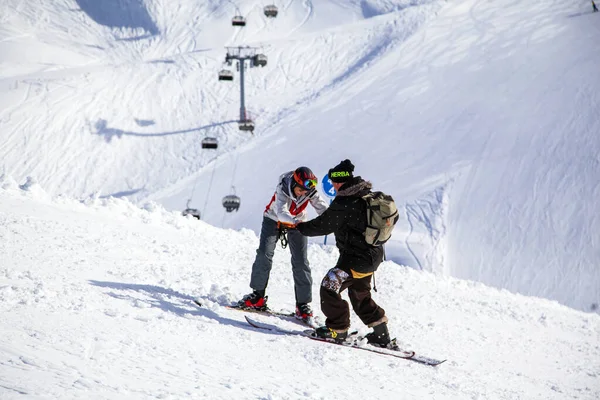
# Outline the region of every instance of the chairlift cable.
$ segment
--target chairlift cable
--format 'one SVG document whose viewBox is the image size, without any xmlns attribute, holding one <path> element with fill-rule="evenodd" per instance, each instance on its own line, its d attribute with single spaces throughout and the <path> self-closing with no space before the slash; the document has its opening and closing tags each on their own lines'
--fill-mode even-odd
<svg viewBox="0 0 600 400">
<path fill-rule="evenodd" d="M 223 212 L 223 216 L 221 224 L 221 228 L 224 228 L 225 217 L 227 213 L 225 209 Z"/>
<path fill-rule="evenodd" d="M 234 167 L 231 182 L 231 187 L 234 187 L 234 182 L 237 166 L 238 161 L 239 153 L 236 153 L 234 164 Z"/>
<path fill-rule="evenodd" d="M 196 185 L 197 183 L 198 178 L 197 176 L 194 180 L 194 182 L 190 198 L 187 200 L 186 207 L 188 209 L 190 208 L 189 204 L 193 199 L 194 194 Z"/>
<path fill-rule="evenodd" d="M 206 210 L 210 195 L 210 193 L 214 176 L 215 175 L 216 165 L 216 160 L 217 158 L 215 157 L 213 168 L 210 179 L 207 193 L 204 206 L 203 208 L 202 215 L 206 215 Z"/>
</svg>

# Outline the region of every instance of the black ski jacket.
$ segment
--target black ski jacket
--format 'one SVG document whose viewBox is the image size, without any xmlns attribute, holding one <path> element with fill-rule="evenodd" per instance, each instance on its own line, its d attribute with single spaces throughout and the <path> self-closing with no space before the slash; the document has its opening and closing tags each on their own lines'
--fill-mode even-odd
<svg viewBox="0 0 600 400">
<path fill-rule="evenodd" d="M 367 219 L 366 203 L 361 197 L 371 192 L 372 184 L 358 176 L 348 181 L 341 187 L 333 201 L 325 212 L 311 221 L 300 223 L 296 226 L 299 232 L 306 236 L 319 236 L 334 233 L 337 247 L 340 254 L 336 267 L 344 270 L 349 273 L 353 270 L 360 273 L 367 273 L 376 271 L 384 256 L 383 246 L 372 247 L 364 240 L 364 233 L 366 229 Z"/>
</svg>

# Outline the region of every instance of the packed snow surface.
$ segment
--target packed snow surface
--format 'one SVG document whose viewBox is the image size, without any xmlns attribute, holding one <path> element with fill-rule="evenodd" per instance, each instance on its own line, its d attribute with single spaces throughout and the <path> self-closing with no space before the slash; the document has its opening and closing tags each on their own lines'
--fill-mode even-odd
<svg viewBox="0 0 600 400">
<path fill-rule="evenodd" d="M 314 341 L 303 337 L 279 335 L 251 328 L 245 321 L 243 312 L 223 308 L 247 293 L 251 262 L 258 239 L 251 230 L 234 231 L 217 228 L 149 203 L 142 209 L 123 199 L 89 199 L 84 202 L 48 196 L 35 182 L 23 190 L 6 178 L 0 190 L 0 303 L 0 399 L 183 399 L 318 399 L 345 398 L 492 399 L 496 400 L 533 399 L 596 399 L 600 397 L 600 315 L 578 311 L 544 299 L 523 296 L 476 283 L 417 270 L 388 261 L 377 271 L 375 300 L 387 310 L 390 331 L 402 345 L 424 355 L 448 360 L 436 368 L 403 360 Z M 277 248 L 269 289 L 269 303 L 273 309 L 293 310 L 294 300 L 289 251 Z M 338 252 L 331 246 L 311 246 L 309 252 L 314 278 L 313 294 L 317 296 L 320 279 L 335 261 Z M 300 330 L 304 328 L 296 323 L 254 315 L 258 320 Z M 370 331 L 353 315 L 352 326 L 363 333 Z M 205 304 L 201 309 L 191 302 L 196 297 Z"/>
</svg>

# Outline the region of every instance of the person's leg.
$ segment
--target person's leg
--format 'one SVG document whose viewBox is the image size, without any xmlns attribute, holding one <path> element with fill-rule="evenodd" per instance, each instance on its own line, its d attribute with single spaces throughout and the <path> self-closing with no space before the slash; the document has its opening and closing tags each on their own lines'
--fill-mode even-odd
<svg viewBox="0 0 600 400">
<path fill-rule="evenodd" d="M 365 325 L 369 326 L 373 326 L 385 316 L 385 311 L 375 303 L 371 296 L 371 275 L 360 279 L 354 279 L 348 289 L 348 295 L 354 311 Z"/>
<path fill-rule="evenodd" d="M 272 262 L 278 236 L 277 222 L 270 219 L 264 216 L 261 230 L 259 244 L 256 254 L 255 260 L 252 267 L 250 286 L 253 290 L 265 292 L 267 286 L 272 266 Z"/>
<path fill-rule="evenodd" d="M 353 309 L 365 325 L 373 328 L 373 332 L 366 335 L 367 340 L 371 344 L 382 347 L 386 347 L 390 342 L 390 338 L 387 326 L 387 318 L 384 310 L 375 303 L 371 296 L 371 275 L 363 278 L 353 280 L 351 285 L 348 289 L 348 293 Z"/>
<path fill-rule="evenodd" d="M 312 281 L 311 271 L 307 257 L 307 238 L 299 232 L 295 230 L 288 230 L 288 242 L 291 254 L 291 260 L 294 283 L 296 303 L 301 304 L 312 302 Z"/>
<path fill-rule="evenodd" d="M 350 320 L 349 307 L 347 302 L 339 294 L 351 283 L 352 278 L 349 274 L 341 269 L 334 267 L 327 272 L 321 283 L 320 291 L 321 305 L 321 309 L 326 318 L 326 326 L 331 329 L 340 331 L 347 330 L 350 325 Z"/>
</svg>

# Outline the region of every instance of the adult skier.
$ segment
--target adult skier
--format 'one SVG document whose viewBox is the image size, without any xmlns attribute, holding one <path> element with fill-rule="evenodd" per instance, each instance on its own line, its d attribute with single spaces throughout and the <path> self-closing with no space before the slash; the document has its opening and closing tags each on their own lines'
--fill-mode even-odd
<svg viewBox="0 0 600 400">
<path fill-rule="evenodd" d="M 354 165 L 347 159 L 329 170 L 328 176 L 337 192 L 336 197 L 325 212 L 311 221 L 297 224 L 296 229 L 302 234 L 308 236 L 319 236 L 334 233 L 339 254 L 336 266 L 329 270 L 322 280 L 320 289 L 321 309 L 326 317 L 326 325 L 316 329 L 316 336 L 323 338 L 329 338 L 342 343 L 347 337 L 350 324 L 349 304 L 341 298 L 340 293 L 346 289 L 354 311 L 365 325 L 373 328 L 373 332 L 366 335 L 368 343 L 385 348 L 391 342 L 387 326 L 387 319 L 384 309 L 377 305 L 371 296 L 371 278 L 384 257 L 383 246 L 371 246 L 366 242 L 364 234 L 367 222 L 366 202 L 361 197 L 371 192 L 372 184 L 359 176 L 353 177 Z"/>
<path fill-rule="evenodd" d="M 303 166 L 285 173 L 280 176 L 274 193 L 264 212 L 259 244 L 252 268 L 250 284 L 253 292 L 244 296 L 237 304 L 241 307 L 262 310 L 267 310 L 267 298 L 265 294 L 270 274 L 274 252 L 281 231 L 287 231 L 287 238 L 291 254 L 291 260 L 295 291 L 296 307 L 296 318 L 306 320 L 314 316 L 310 304 L 312 300 L 312 277 L 307 255 L 307 238 L 292 228 L 298 223 L 307 220 L 306 206 L 310 203 L 320 216 L 329 207 L 316 190 L 317 179 L 313 172 L 307 167 Z"/>
</svg>

